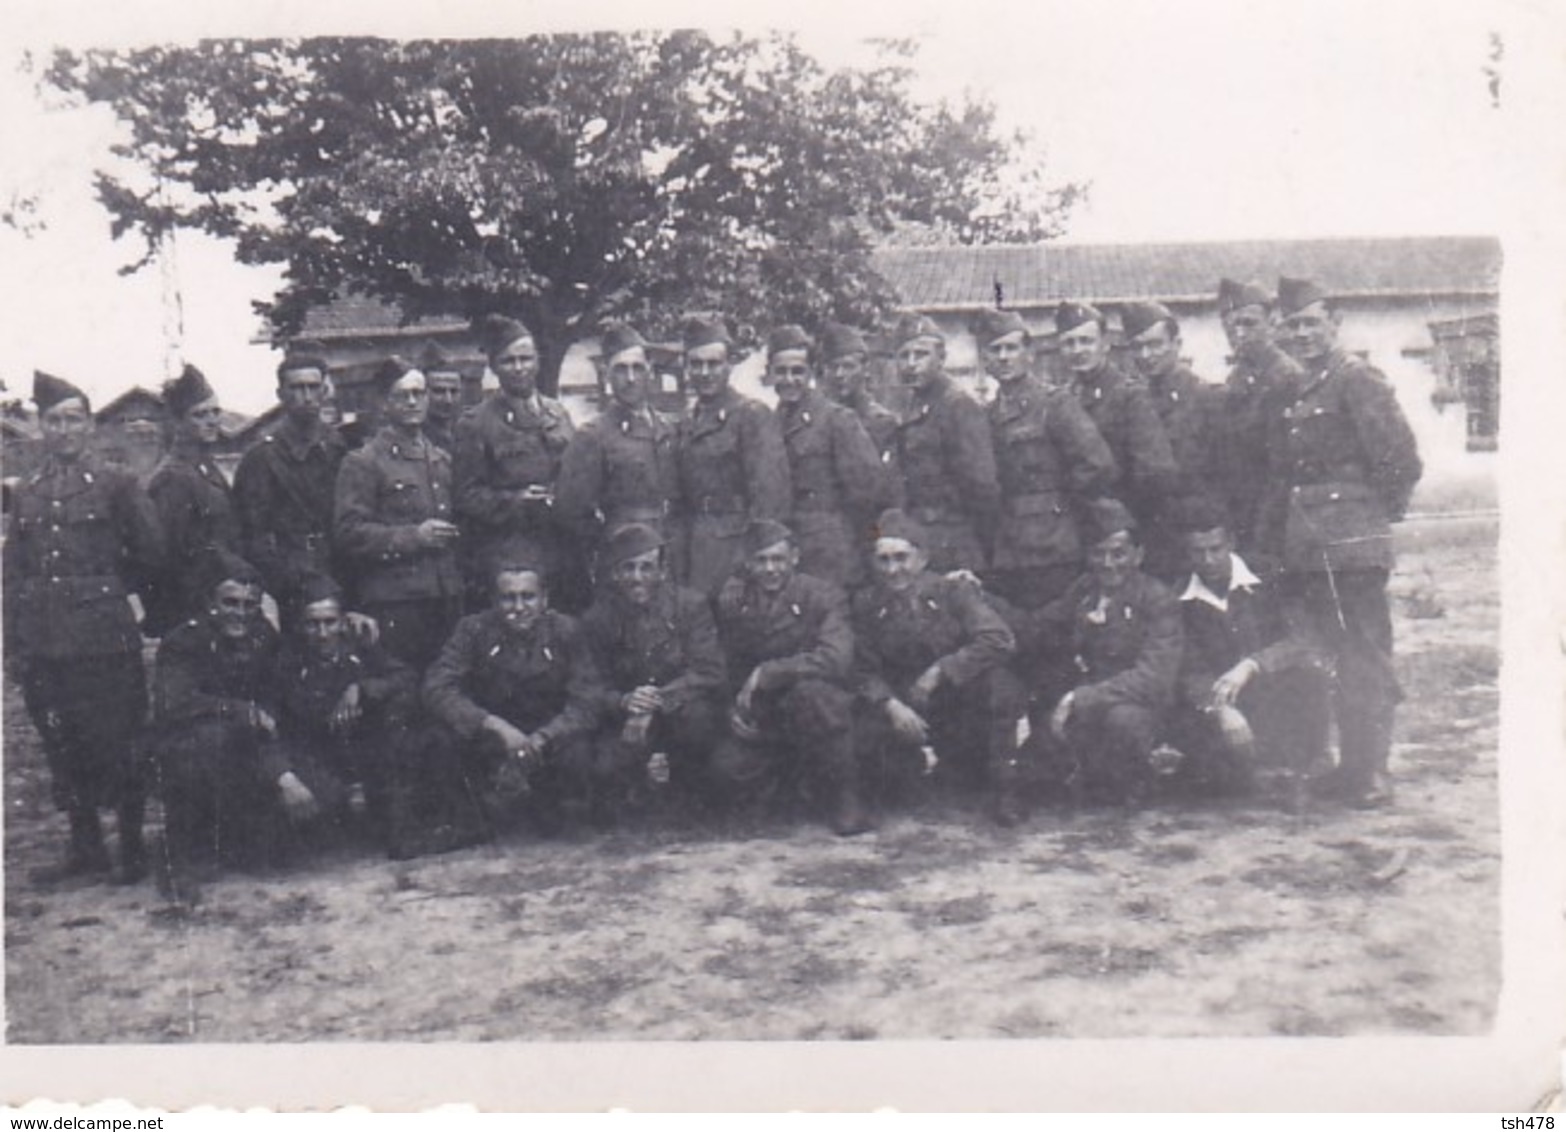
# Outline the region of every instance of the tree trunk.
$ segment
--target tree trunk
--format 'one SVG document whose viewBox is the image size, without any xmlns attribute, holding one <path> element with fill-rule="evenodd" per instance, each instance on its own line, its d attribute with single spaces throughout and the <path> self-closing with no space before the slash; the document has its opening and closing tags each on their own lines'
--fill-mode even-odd
<svg viewBox="0 0 1566 1132">
<path fill-rule="evenodd" d="M 546 397 L 558 398 L 562 367 L 566 355 L 574 342 L 569 333 L 562 331 L 542 331 L 536 344 L 539 354 L 538 390 Z"/>
</svg>

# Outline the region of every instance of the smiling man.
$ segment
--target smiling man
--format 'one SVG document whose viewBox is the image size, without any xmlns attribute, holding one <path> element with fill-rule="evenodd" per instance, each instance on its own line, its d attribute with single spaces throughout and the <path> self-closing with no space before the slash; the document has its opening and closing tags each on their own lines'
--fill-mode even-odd
<svg viewBox="0 0 1566 1132">
<path fill-rule="evenodd" d="M 469 783 L 484 796 L 484 821 L 502 819 L 531 793 L 533 819 L 541 832 L 553 833 L 587 813 L 594 787 L 590 738 L 602 699 L 601 682 L 576 621 L 551 608 L 543 571 L 534 563 L 500 561 L 492 574 L 492 608 L 463 618 L 426 675 L 422 692 L 426 706 L 454 735 L 455 743 L 446 777 Z"/>
<path fill-rule="evenodd" d="M 798 540 L 801 570 L 848 588 L 858 585 L 867 576 L 861 535 L 886 495 L 883 468 L 876 447 L 853 411 L 826 398 L 816 386 L 816 345 L 800 326 L 786 325 L 774 331 L 768 341 L 768 377 L 779 399 L 778 415 L 788 460 L 793 498 L 790 525 Z"/>
<path fill-rule="evenodd" d="M 1386 591 L 1394 561 L 1391 524 L 1402 519 L 1422 469 L 1415 438 L 1383 373 L 1338 346 L 1341 313 L 1324 289 L 1309 280 L 1281 278 L 1278 287 L 1280 341 L 1305 373 L 1286 409 L 1273 421 L 1267 496 L 1262 508 L 1261 543 L 1284 566 L 1286 597 L 1298 605 L 1331 656 L 1336 672 L 1335 708 L 1340 738 L 1340 769 L 1328 789 L 1358 807 L 1383 807 L 1393 800 L 1388 764 L 1396 702 L 1402 696 L 1393 670 L 1391 614 Z"/>
<path fill-rule="evenodd" d="M 713 755 L 714 783 L 736 803 L 762 804 L 782 789 L 808 788 L 838 834 L 851 837 L 871 828 L 861 801 L 859 774 L 851 732 L 852 699 L 848 686 L 854 646 L 845 597 L 836 585 L 798 572 L 799 552 L 791 531 L 781 523 L 763 519 L 746 532 L 747 569 L 724 584 L 715 601 L 716 620 L 733 691 L 729 732 Z"/>
<path fill-rule="evenodd" d="M 855 678 L 859 697 L 868 707 L 856 720 L 860 759 L 878 793 L 898 795 L 923 768 L 922 747 L 934 749 L 940 779 L 987 791 L 992 816 L 1000 826 L 1015 825 L 1023 816 L 1017 789 L 1016 725 L 1025 704 L 1021 687 L 1003 665 L 1015 648 L 1012 632 L 971 583 L 934 574 L 927 569 L 927 531 L 899 510 L 888 510 L 875 521 L 873 548 L 874 584 L 855 595 L 851 608 L 856 648 Z"/>
<path fill-rule="evenodd" d="M 357 604 L 378 622 L 386 651 L 421 671 L 433 660 L 461 612 L 462 588 L 456 553 L 459 528 L 453 521 L 452 458 L 423 434 L 429 405 L 426 375 L 393 357 L 376 369 L 375 384 L 383 398 L 383 428 L 363 447 L 345 457 L 337 480 L 334 531 L 339 558 Z"/>
<path fill-rule="evenodd" d="M 731 388 L 733 342 L 721 318 L 698 317 L 687 320 L 683 337 L 685 376 L 695 395 L 695 405 L 683 431 L 679 451 L 681 502 L 687 528 L 686 566 L 689 586 L 703 593 L 714 594 L 745 559 L 744 540 L 749 523 L 765 519 L 780 520 L 788 514 L 792 497 L 788 463 L 775 413 L 759 402 L 743 396 Z"/>
<path fill-rule="evenodd" d="M 127 596 L 145 589 L 163 567 L 163 543 L 153 506 L 132 477 L 102 465 L 90 451 L 93 419 L 87 396 L 74 385 L 41 372 L 34 375 L 33 398 L 38 410 L 45 462 L 16 487 L 3 550 L 4 645 L 6 673 L 19 685 L 48 762 L 52 798 L 70 822 L 70 840 L 62 866 L 39 873 L 43 881 L 105 873 L 111 868 L 98 816 L 101 807 L 117 810 L 121 881 L 133 881 L 145 874 L 142 827 L 145 794 L 134 746 L 145 718 L 146 694 L 141 638 Z"/>
</svg>

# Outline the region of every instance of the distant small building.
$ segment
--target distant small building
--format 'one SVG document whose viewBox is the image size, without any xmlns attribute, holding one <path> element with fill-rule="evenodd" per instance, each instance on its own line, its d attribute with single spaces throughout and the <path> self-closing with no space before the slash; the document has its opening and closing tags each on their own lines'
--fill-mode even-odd
<svg viewBox="0 0 1566 1132">
<path fill-rule="evenodd" d="M 1500 407 L 1500 373 L 1498 316 L 1492 312 L 1477 315 L 1429 322 L 1429 331 L 1434 344 L 1429 360 L 1436 373 L 1437 387 L 1433 398 L 1437 405 L 1458 404 L 1464 406 L 1467 443 L 1469 450 L 1494 450 L 1497 445 Z"/>
</svg>

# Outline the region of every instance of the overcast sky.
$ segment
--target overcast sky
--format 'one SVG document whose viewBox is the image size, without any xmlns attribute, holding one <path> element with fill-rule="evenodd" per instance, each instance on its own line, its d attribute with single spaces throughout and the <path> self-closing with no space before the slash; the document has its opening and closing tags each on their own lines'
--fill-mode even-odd
<svg viewBox="0 0 1566 1132">
<path fill-rule="evenodd" d="M 1370 5 L 1328 0 L 1292 4 L 1209 0 L 1040 5 L 1026 18 L 992 0 L 847 7 L 800 1 L 744 7 L 747 26 L 790 25 L 829 63 L 864 62 L 866 35 L 901 35 L 920 40 L 920 87 L 933 98 L 969 90 L 995 101 L 1005 124 L 1029 130 L 1045 144 L 1058 177 L 1093 182 L 1089 202 L 1078 210 L 1067 238 L 1084 242 L 1383 234 L 1495 233 L 1503 228 L 1512 160 L 1483 75 L 1491 29 L 1506 28 L 1518 5 L 1390 0 Z M 248 303 L 272 293 L 277 275 L 234 267 L 223 246 L 189 234 L 179 239 L 177 272 L 118 276 L 117 268 L 139 256 L 136 244 L 109 240 L 106 216 L 92 198 L 92 173 L 114 138 L 114 125 L 100 112 L 42 110 L 24 79 L 9 66 L 0 81 L 0 141 L 9 160 L 0 176 L 0 203 L 18 189 L 40 196 L 39 227 L 30 237 L 0 228 L 0 296 L 10 324 L 0 344 L 0 377 L 26 390 L 35 366 L 75 379 L 101 400 L 135 383 L 154 385 L 180 354 L 204 367 L 231 407 L 255 412 L 271 400 L 271 354 L 246 342 L 257 326 Z M 12 25 L 28 45 L 118 43 L 211 34 L 358 31 L 393 35 L 518 33 L 550 25 L 544 5 L 526 5 L 530 24 L 506 24 L 461 4 L 442 4 L 438 26 L 405 6 L 323 23 L 323 5 L 289 1 L 258 14 L 220 6 L 178 23 L 137 6 L 105 12 L 101 6 L 62 4 Z M 635 10 L 641 23 L 655 10 L 666 23 L 720 26 L 740 18 L 736 6 L 673 4 Z M 570 18 L 609 24 L 613 14 L 596 3 L 575 3 Z M 178 298 L 184 340 L 169 344 L 178 321 L 169 313 Z"/>
</svg>

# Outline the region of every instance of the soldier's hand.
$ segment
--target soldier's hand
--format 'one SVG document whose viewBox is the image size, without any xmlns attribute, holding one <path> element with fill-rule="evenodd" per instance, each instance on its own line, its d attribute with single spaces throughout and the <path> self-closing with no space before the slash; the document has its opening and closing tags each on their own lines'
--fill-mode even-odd
<svg viewBox="0 0 1566 1132">
<path fill-rule="evenodd" d="M 909 690 L 909 699 L 912 706 L 921 711 L 926 709 L 930 698 L 938 688 L 943 678 L 943 672 L 939 665 L 930 665 L 916 680 Z"/>
<path fill-rule="evenodd" d="M 520 752 L 529 746 L 529 737 L 520 730 L 498 716 L 490 715 L 484 721 L 482 728 L 497 736 L 508 752 Z"/>
<path fill-rule="evenodd" d="M 254 730 L 262 731 L 269 736 L 275 736 L 277 729 L 275 719 L 263 708 L 253 703 L 249 706 L 248 720 L 249 726 Z"/>
<path fill-rule="evenodd" d="M 362 613 L 349 611 L 345 616 L 350 635 L 354 640 L 368 646 L 374 646 L 378 644 L 380 639 L 380 628 L 378 623 L 374 618 Z"/>
<path fill-rule="evenodd" d="M 1245 658 L 1219 677 L 1213 684 L 1210 705 L 1212 710 L 1233 707 L 1244 688 L 1259 670 L 1257 662 L 1250 658 Z"/>
<path fill-rule="evenodd" d="M 419 542 L 427 548 L 438 549 L 454 543 L 460 533 L 459 528 L 449 521 L 437 518 L 429 518 L 419 524 L 417 528 Z"/>
<path fill-rule="evenodd" d="M 922 745 L 926 742 L 928 735 L 928 725 L 921 715 L 911 707 L 895 697 L 886 701 L 885 710 L 894 730 L 900 737 Z"/>
<path fill-rule="evenodd" d="M 621 697 L 621 706 L 629 715 L 650 715 L 663 709 L 663 702 L 660 690 L 656 686 L 645 685 L 636 688 Z"/>
<path fill-rule="evenodd" d="M 948 580 L 964 582 L 969 584 L 978 589 L 982 589 L 982 581 L 972 570 L 965 568 L 960 568 L 949 572 L 944 575 Z"/>
<path fill-rule="evenodd" d="M 742 739 L 749 741 L 754 741 L 760 738 L 761 733 L 759 728 L 749 716 L 737 707 L 730 713 L 729 720 L 730 728 L 733 734 Z"/>
<path fill-rule="evenodd" d="M 362 696 L 360 687 L 356 682 L 345 689 L 331 714 L 330 725 L 333 730 L 343 730 L 349 728 L 362 717 Z"/>
<path fill-rule="evenodd" d="M 1241 712 L 1232 707 L 1224 707 L 1216 710 L 1213 714 L 1218 727 L 1226 745 L 1233 751 L 1250 751 L 1254 745 L 1254 735 L 1247 719 Z"/>
<path fill-rule="evenodd" d="M 759 665 L 747 678 L 737 694 L 735 703 L 737 712 L 748 718 L 752 715 L 752 701 L 755 694 L 759 689 L 761 669 Z"/>
<path fill-rule="evenodd" d="M 297 822 L 307 821 L 315 817 L 319 811 L 319 805 L 314 795 L 309 789 L 291 770 L 279 777 L 278 783 L 285 812 L 290 819 Z"/>
<path fill-rule="evenodd" d="M 1067 693 L 1059 702 L 1051 714 L 1049 724 L 1052 733 L 1058 740 L 1064 740 L 1065 732 L 1072 710 L 1074 693 Z"/>
<path fill-rule="evenodd" d="M 520 490 L 519 495 L 522 500 L 529 502 L 552 502 L 554 491 L 546 484 L 529 484 Z"/>
</svg>

